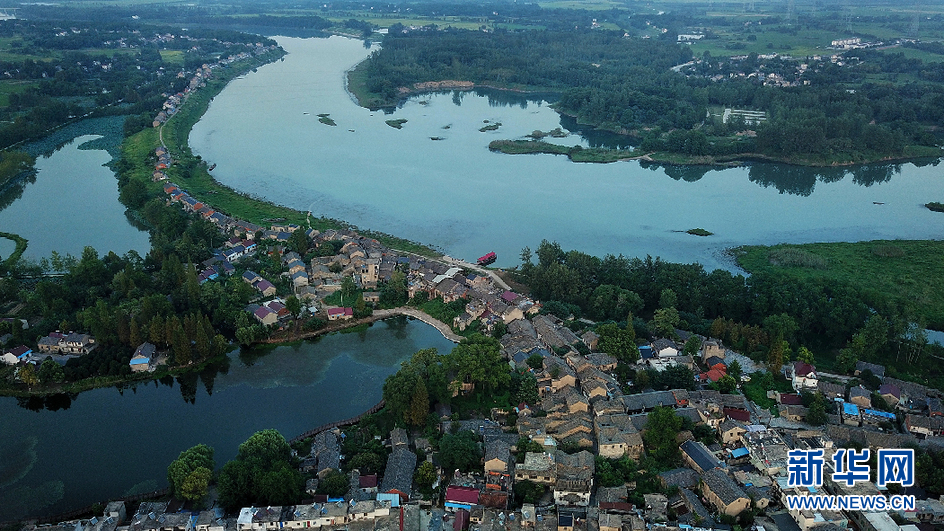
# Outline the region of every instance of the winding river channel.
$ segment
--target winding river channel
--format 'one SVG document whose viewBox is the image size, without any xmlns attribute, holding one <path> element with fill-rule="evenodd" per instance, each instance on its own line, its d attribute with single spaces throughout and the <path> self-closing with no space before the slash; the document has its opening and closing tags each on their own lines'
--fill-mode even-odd
<svg viewBox="0 0 944 531">
<path fill-rule="evenodd" d="M 913 239 L 941 238 L 941 216 L 922 207 L 924 203 L 944 197 L 944 171 L 934 162 L 815 169 L 765 163 L 734 168 L 668 167 L 630 161 L 607 164 L 577 164 L 555 155 L 507 155 L 488 151 L 490 140 L 522 137 L 536 130 L 579 129 L 572 121 L 557 114 L 546 100 L 493 91 L 425 94 L 411 98 L 390 115 L 358 107 L 344 88 L 344 73 L 371 53 L 361 41 L 340 37 L 304 39 L 278 37 L 278 41 L 289 53 L 284 60 L 265 66 L 231 83 L 214 101 L 189 138 L 195 152 L 217 166 L 213 176 L 231 187 L 292 207 L 437 246 L 448 254 L 470 260 L 496 250 L 499 266 L 516 266 L 522 247 L 535 248 L 542 239 L 556 240 L 566 249 L 577 249 L 598 255 L 659 256 L 672 261 L 700 262 L 708 268 L 731 267 L 722 249 L 737 245 L 904 238 Z M 554 142 L 589 145 L 613 140 L 611 135 L 577 133 Z M 716 235 L 702 238 L 679 232 L 699 226 Z M 317 114 L 328 113 L 338 126 L 320 124 Z M 390 119 L 408 119 L 399 130 L 384 123 Z M 480 132 L 486 121 L 502 124 L 497 130 Z"/>
<path fill-rule="evenodd" d="M 561 127 L 574 133 L 555 142 L 586 145 L 620 142 L 609 135 L 588 132 L 554 112 L 547 100 L 494 91 L 426 94 L 412 98 L 390 114 L 359 108 L 344 89 L 344 73 L 371 52 L 362 42 L 348 38 L 306 39 L 277 38 L 290 55 L 232 82 L 212 103 L 190 137 L 195 152 L 217 166 L 213 175 L 226 185 L 272 201 L 436 246 L 465 260 L 496 250 L 501 266 L 514 266 L 523 246 L 536 247 L 544 237 L 593 254 L 657 255 L 669 260 L 732 268 L 722 249 L 735 245 L 890 238 L 941 238 L 941 218 L 920 205 L 944 197 L 944 180 L 937 162 L 816 169 L 762 163 L 737 168 L 667 167 L 629 161 L 603 165 L 574 163 L 551 155 L 509 156 L 488 151 L 488 142 Z M 398 317 L 359 331 L 259 352 L 234 352 L 226 363 L 198 375 L 119 390 L 111 388 L 41 400 L 0 399 L 0 521 L 20 516 L 49 514 L 166 485 L 166 465 L 184 449 L 201 442 L 214 446 L 219 464 L 235 455 L 238 444 L 259 429 L 274 427 L 290 437 L 318 425 L 355 415 L 379 401 L 382 382 L 411 352 L 432 346 L 446 353 L 452 346 L 433 327 Z M 30 237 L 30 257 L 44 256 L 53 250 L 77 254 L 88 243 L 103 251 L 147 250 L 146 235 L 124 222 L 112 174 L 102 166 L 109 158 L 105 150 L 81 150 L 94 130 L 71 135 L 62 149 L 38 161 L 38 174 L 0 206 L 0 229 Z M 716 234 L 702 238 L 678 232 L 698 226 Z M 384 120 L 406 118 L 402 129 L 391 128 Z M 338 126 L 319 123 L 320 113 L 328 113 Z M 487 122 L 501 124 L 495 131 L 479 131 Z M 98 227 L 99 217 L 111 226 Z"/>
</svg>

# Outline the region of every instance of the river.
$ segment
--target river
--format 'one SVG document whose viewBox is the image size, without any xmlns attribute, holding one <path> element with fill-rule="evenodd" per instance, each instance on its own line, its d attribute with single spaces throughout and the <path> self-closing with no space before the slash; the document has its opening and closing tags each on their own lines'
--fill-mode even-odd
<svg viewBox="0 0 944 531">
<path fill-rule="evenodd" d="M 445 355 L 454 346 L 433 327 L 399 316 L 353 332 L 334 333 L 313 341 L 253 351 L 234 351 L 225 364 L 182 378 L 137 385 L 134 389 L 101 388 L 72 397 L 59 396 L 44 400 L 0 399 L 0 521 L 30 515 L 54 514 L 97 502 L 166 486 L 166 466 L 182 451 L 200 442 L 215 447 L 218 466 L 236 455 L 238 445 L 259 429 L 276 428 L 288 438 L 323 424 L 356 416 L 380 401 L 383 381 L 417 350 L 434 347 Z"/>
<path fill-rule="evenodd" d="M 470 260 L 496 250 L 500 266 L 514 266 L 523 247 L 535 248 L 544 238 L 593 254 L 653 255 L 672 261 L 701 263 L 710 268 L 732 268 L 722 249 L 739 245 L 902 238 L 921 239 L 942 237 L 940 215 L 920 206 L 944 195 L 944 180 L 937 162 L 816 169 L 764 163 L 734 168 L 668 167 L 631 161 L 608 164 L 577 164 L 555 155 L 506 155 L 488 151 L 490 140 L 521 137 L 535 130 L 578 129 L 572 121 L 557 114 L 544 99 L 530 100 L 517 94 L 485 91 L 428 94 L 412 97 L 390 115 L 358 107 L 344 88 L 344 72 L 370 54 L 361 41 L 336 36 L 318 39 L 275 38 L 289 52 L 283 61 L 267 65 L 231 83 L 213 102 L 189 138 L 195 153 L 217 166 L 213 176 L 231 187 L 279 203 L 436 246 L 451 255 Z M 599 143 L 599 137 L 575 134 L 556 143 Z M 700 227 L 716 235 L 700 237 L 678 232 Z M 328 113 L 338 126 L 332 127 L 318 122 L 318 113 Z M 385 124 L 385 119 L 408 119 L 399 130 Z M 496 131 L 480 132 L 486 121 L 502 123 Z"/>
</svg>

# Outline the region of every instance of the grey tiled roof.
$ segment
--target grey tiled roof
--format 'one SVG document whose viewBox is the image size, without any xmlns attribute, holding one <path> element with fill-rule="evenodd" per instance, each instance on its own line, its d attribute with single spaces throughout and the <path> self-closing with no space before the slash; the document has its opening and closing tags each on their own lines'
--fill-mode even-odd
<svg viewBox="0 0 944 531">
<path fill-rule="evenodd" d="M 748 498 L 747 494 L 728 476 L 720 468 L 714 468 L 707 471 L 702 474 L 702 479 L 709 489 L 718 496 L 725 505 L 729 505 L 741 498 Z"/>
<path fill-rule="evenodd" d="M 416 454 L 412 452 L 405 447 L 398 447 L 391 454 L 388 459 L 380 490 L 382 492 L 388 492 L 393 489 L 398 490 L 408 495 L 411 494 L 412 481 L 417 459 Z"/>
</svg>

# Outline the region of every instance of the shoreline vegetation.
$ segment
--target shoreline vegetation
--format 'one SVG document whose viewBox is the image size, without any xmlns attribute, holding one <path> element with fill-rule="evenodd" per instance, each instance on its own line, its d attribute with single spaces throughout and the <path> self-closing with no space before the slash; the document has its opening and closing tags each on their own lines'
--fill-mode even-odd
<svg viewBox="0 0 944 531">
<path fill-rule="evenodd" d="M 927 123 L 916 120 L 903 125 L 896 122 L 866 124 L 865 131 L 834 132 L 846 117 L 813 119 L 806 115 L 825 112 L 799 100 L 822 101 L 829 83 L 786 89 L 757 88 L 749 83 L 733 82 L 732 90 L 757 91 L 771 100 L 763 122 L 751 125 L 739 119 L 728 120 L 710 112 L 721 104 L 709 100 L 707 118 L 700 98 L 705 95 L 700 86 L 676 68 L 697 63 L 689 50 L 662 43 L 619 40 L 619 47 L 605 45 L 617 37 L 552 32 L 548 35 L 475 35 L 457 30 L 439 31 L 388 33 L 382 48 L 347 72 L 347 89 L 359 105 L 370 109 L 395 108 L 410 97 L 429 92 L 466 91 L 485 88 L 524 94 L 549 94 L 559 98 L 552 106 L 558 113 L 575 118 L 578 124 L 639 140 L 637 156 L 645 156 L 653 162 L 683 165 L 739 165 L 746 161 L 761 161 L 813 167 L 846 166 L 944 157 L 944 148 L 932 140 Z M 560 68 L 574 57 L 562 40 L 599 48 L 601 54 L 613 56 L 605 59 L 578 84 Z M 507 61 L 518 62 L 525 70 L 500 83 L 495 81 L 505 70 L 489 68 L 480 56 L 493 57 L 510 48 L 516 51 Z M 652 62 L 635 66 L 647 70 L 651 79 L 637 74 L 631 87 L 617 88 L 637 57 L 648 55 L 645 50 L 657 56 Z M 429 49 L 441 49 L 464 64 L 460 71 L 427 55 Z M 620 150 L 600 148 L 590 161 L 571 157 L 574 162 L 623 160 Z M 835 96 L 865 113 L 858 89 Z M 665 98 L 665 82 L 685 94 L 682 100 Z M 501 152 L 568 154 L 552 148 L 524 151 L 519 148 Z M 410 58 L 425 64 L 422 68 L 412 68 Z M 824 120 L 831 129 L 827 132 L 815 124 Z M 475 61 L 465 62 L 467 54 L 478 54 Z M 637 53 L 622 49 L 638 47 Z M 790 90 L 803 96 L 795 98 Z"/>
<path fill-rule="evenodd" d="M 155 149 L 161 145 L 161 135 L 165 144 L 179 160 L 179 165 L 192 167 L 189 177 L 179 179 L 178 184 L 186 188 L 191 196 L 213 205 L 216 209 L 238 218 L 257 224 L 264 225 L 275 219 L 321 230 L 332 229 L 350 229 L 375 239 L 396 250 L 406 251 L 428 257 L 438 257 L 443 254 L 426 245 L 377 231 L 358 228 L 344 221 L 323 217 L 315 217 L 311 212 L 304 212 L 235 190 L 221 183 L 210 174 L 207 162 L 193 155 L 188 142 L 190 131 L 208 109 L 210 101 L 233 79 L 263 65 L 280 59 L 286 53 L 280 49 L 278 53 L 266 55 L 232 66 L 224 76 L 210 80 L 204 88 L 192 95 L 178 113 L 167 122 L 161 131 L 149 128 L 126 138 L 122 146 L 122 156 L 135 165 L 135 170 L 130 173 L 130 177 L 143 183 L 154 195 L 162 195 L 162 183 L 151 181 L 152 170 L 150 160 Z"/>
<path fill-rule="evenodd" d="M 164 145 L 175 154 L 175 163 L 169 171 L 171 176 L 193 196 L 232 216 L 262 225 L 275 220 L 318 229 L 353 229 L 365 236 L 376 239 L 392 249 L 431 258 L 442 258 L 441 253 L 425 245 L 380 232 L 359 229 L 345 222 L 323 217 L 315 218 L 308 212 L 303 212 L 237 191 L 220 183 L 210 175 L 208 163 L 193 155 L 188 142 L 190 131 L 207 110 L 211 101 L 234 79 L 284 56 L 285 51 L 279 50 L 235 63 L 207 82 L 207 86 L 191 95 L 178 112 L 160 128 L 149 127 L 126 138 L 121 147 L 123 172 L 115 176 L 138 182 L 156 196 L 161 196 L 163 183 L 151 180 L 153 152 Z M 0 396 L 39 397 L 67 393 L 74 394 L 98 388 L 125 385 L 198 371 L 221 359 L 217 356 L 195 364 L 161 368 L 154 372 L 109 376 L 96 376 L 67 383 L 60 383 L 21 389 L 11 387 L 0 389 Z M 447 339 L 454 340 L 442 327 L 447 326 L 421 310 L 400 308 L 392 310 L 381 310 L 376 317 L 324 328 L 308 334 L 273 338 L 257 344 L 279 344 L 295 342 L 306 337 L 314 337 L 333 332 L 339 332 L 398 315 L 404 315 L 424 321 L 440 330 Z M 28 240 L 14 234 L 0 232 L 0 237 L 16 241 L 16 251 L 0 265 L 16 262 L 25 250 Z M 181 167 L 190 169 L 188 175 L 173 175 Z M 318 115 L 322 122 L 331 121 L 328 114 Z"/>
</svg>

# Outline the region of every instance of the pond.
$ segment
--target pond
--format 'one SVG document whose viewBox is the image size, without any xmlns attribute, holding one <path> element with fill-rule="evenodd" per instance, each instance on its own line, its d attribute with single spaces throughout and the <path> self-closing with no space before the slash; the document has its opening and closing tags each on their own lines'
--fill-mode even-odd
<svg viewBox="0 0 944 531">
<path fill-rule="evenodd" d="M 113 128 L 117 125 L 119 134 L 123 117 L 84 121 L 67 127 L 44 140 L 27 146 L 25 150 L 37 157 L 35 174 L 24 179 L 0 193 L 0 231 L 15 233 L 29 240 L 25 256 L 36 259 L 49 256 L 52 251 L 80 256 L 85 246 L 93 246 L 101 255 L 111 251 L 121 255 L 133 249 L 143 256 L 150 248 L 148 233 L 132 225 L 125 213 L 125 208 L 118 200 L 118 184 L 114 173 L 106 164 L 112 160 L 115 147 Z M 0 256 L 8 256 L 6 240 L 0 238 Z"/>
<path fill-rule="evenodd" d="M 103 388 L 71 396 L 29 400 L 0 397 L 0 502 L 0 522 L 17 517 L 59 513 L 97 502 L 166 486 L 166 467 L 181 451 L 202 442 L 215 448 L 218 466 L 235 456 L 238 445 L 259 429 L 276 428 L 288 439 L 323 424 L 352 417 L 372 407 L 381 399 L 383 381 L 399 368 L 399 364 L 419 349 L 435 347 L 444 355 L 454 346 L 434 328 L 419 321 L 399 316 L 353 332 L 331 334 L 313 341 L 253 351 L 233 352 L 224 363 L 197 374 L 140 384 L 128 389 Z"/>
</svg>

